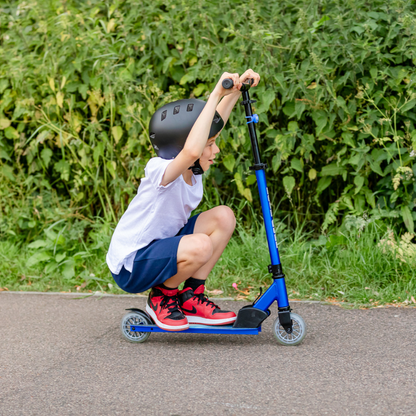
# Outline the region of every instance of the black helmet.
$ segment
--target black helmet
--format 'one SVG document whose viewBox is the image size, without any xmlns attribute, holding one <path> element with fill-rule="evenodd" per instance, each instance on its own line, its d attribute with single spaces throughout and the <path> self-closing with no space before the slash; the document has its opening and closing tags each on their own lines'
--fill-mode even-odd
<svg viewBox="0 0 416 416">
<path fill-rule="evenodd" d="M 180 153 L 193 126 L 204 107 L 207 102 L 197 99 L 184 99 L 169 103 L 158 109 L 153 115 L 150 121 L 149 128 L 149 133 L 151 142 L 158 156 L 165 159 L 173 159 Z M 224 125 L 224 122 L 218 112 L 215 112 L 211 128 L 207 140 L 220 132 Z M 203 170 L 200 168 L 199 159 L 195 164 L 197 168 L 192 167 L 194 174 L 202 174 Z"/>
</svg>

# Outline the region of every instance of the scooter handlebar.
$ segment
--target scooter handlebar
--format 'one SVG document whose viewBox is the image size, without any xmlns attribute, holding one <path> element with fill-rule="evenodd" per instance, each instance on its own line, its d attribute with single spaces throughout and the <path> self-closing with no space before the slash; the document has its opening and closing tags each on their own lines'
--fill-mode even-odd
<svg viewBox="0 0 416 416">
<path fill-rule="evenodd" d="M 232 88 L 234 84 L 232 79 L 227 78 L 223 80 L 222 85 L 224 89 L 228 89 Z M 254 82 L 254 79 L 250 78 L 248 81 L 248 83 L 243 83 L 243 85 L 241 89 L 241 91 L 247 91 L 251 86 Z"/>
</svg>

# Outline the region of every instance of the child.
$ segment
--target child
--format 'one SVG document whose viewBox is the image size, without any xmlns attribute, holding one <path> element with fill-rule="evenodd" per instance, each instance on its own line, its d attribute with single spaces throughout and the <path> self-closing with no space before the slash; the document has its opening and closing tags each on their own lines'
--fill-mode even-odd
<svg viewBox="0 0 416 416">
<path fill-rule="evenodd" d="M 118 286 L 127 292 L 134 293 L 143 292 L 152 287 L 145 309 L 159 327 L 169 331 L 187 330 L 189 323 L 220 325 L 233 323 L 236 318 L 235 313 L 222 310 L 204 295 L 205 281 L 224 250 L 233 233 L 236 222 L 232 210 L 226 206 L 219 206 L 189 218 L 202 199 L 203 191 L 201 174 L 209 169 L 219 151 L 215 141 L 228 119 L 232 109 L 239 98 L 242 82 L 252 78 L 255 87 L 261 78 L 249 68 L 242 76 L 224 72 L 206 103 L 198 99 L 181 100 L 168 104 L 157 110 L 150 121 L 149 132 L 153 146 L 158 156 L 150 159 L 145 167 L 145 177 L 141 182 L 137 194 L 120 220 L 114 232 L 106 259 L 109 268 Z M 232 89 L 227 90 L 222 87 L 222 81 L 227 78 L 233 79 L 234 85 Z M 183 289 L 178 293 L 178 286 L 185 281 Z"/>
</svg>

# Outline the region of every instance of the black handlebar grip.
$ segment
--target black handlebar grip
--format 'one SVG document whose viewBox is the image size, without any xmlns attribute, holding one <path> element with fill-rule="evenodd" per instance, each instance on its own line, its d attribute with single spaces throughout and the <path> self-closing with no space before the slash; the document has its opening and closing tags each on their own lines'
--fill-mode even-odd
<svg viewBox="0 0 416 416">
<path fill-rule="evenodd" d="M 222 81 L 222 85 L 224 89 L 228 90 L 234 86 L 234 81 L 230 78 L 226 78 Z"/>
<path fill-rule="evenodd" d="M 227 78 L 223 80 L 222 85 L 224 89 L 228 89 L 232 88 L 234 84 L 232 79 L 229 79 Z"/>
<path fill-rule="evenodd" d="M 222 85 L 224 89 L 228 89 L 232 88 L 234 84 L 232 79 L 229 79 L 227 78 L 223 80 Z M 244 83 L 243 84 L 243 90 L 248 90 L 254 82 L 254 79 L 250 78 Z"/>
</svg>

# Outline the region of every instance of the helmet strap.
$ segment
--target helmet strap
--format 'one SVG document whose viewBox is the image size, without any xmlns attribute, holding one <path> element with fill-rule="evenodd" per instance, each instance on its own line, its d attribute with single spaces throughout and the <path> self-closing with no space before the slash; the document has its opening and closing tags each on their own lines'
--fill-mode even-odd
<svg viewBox="0 0 416 416">
<path fill-rule="evenodd" d="M 193 166 L 188 168 L 189 171 L 191 169 L 194 175 L 200 175 L 204 173 L 204 171 L 201 166 L 198 158 L 194 164 Z"/>
</svg>

